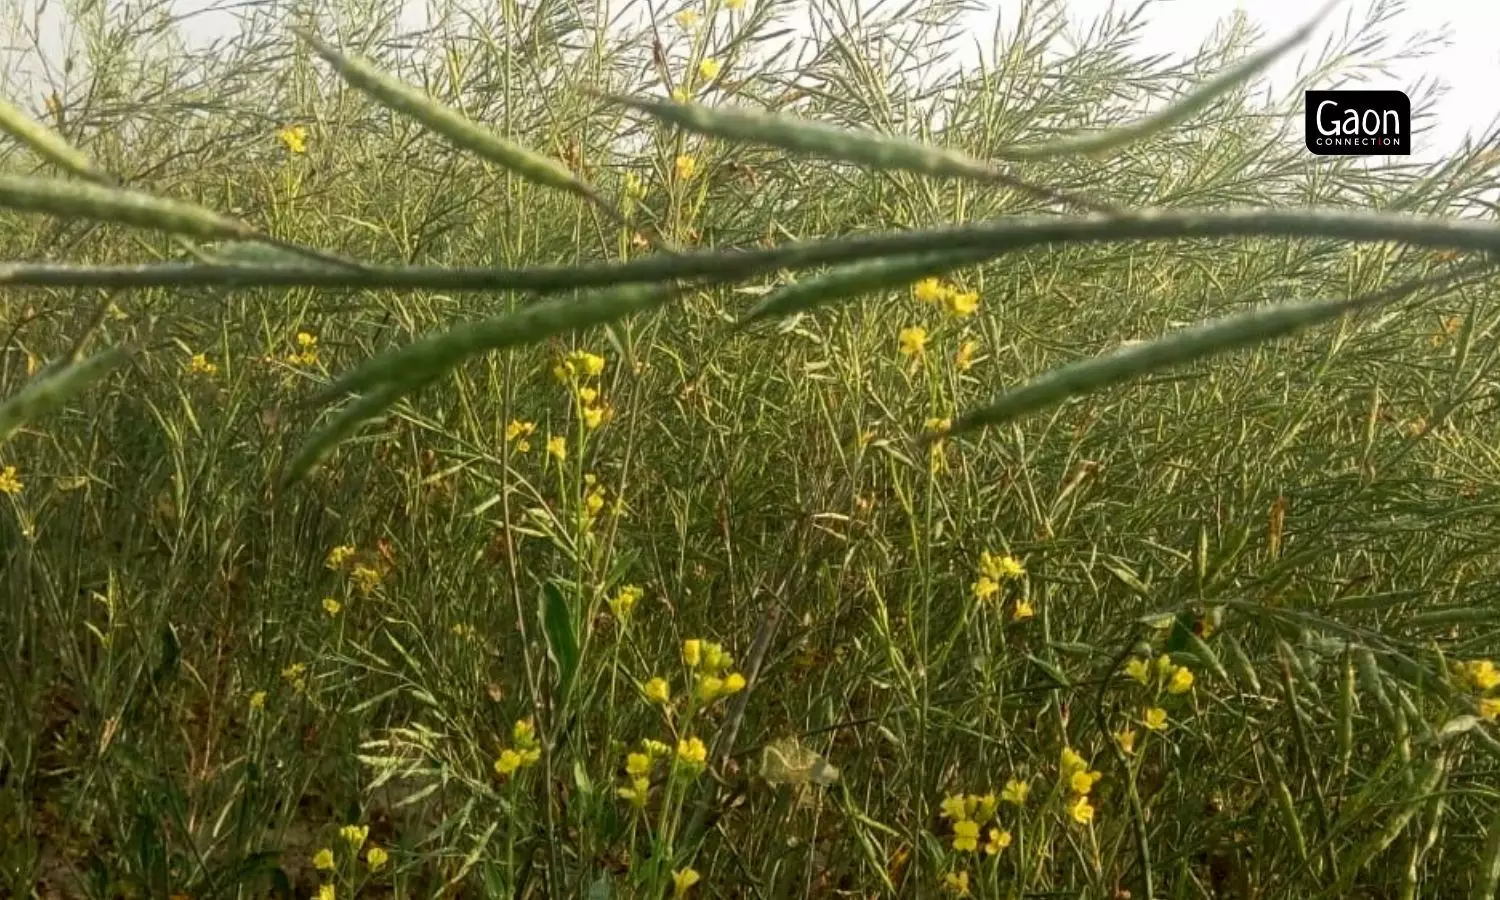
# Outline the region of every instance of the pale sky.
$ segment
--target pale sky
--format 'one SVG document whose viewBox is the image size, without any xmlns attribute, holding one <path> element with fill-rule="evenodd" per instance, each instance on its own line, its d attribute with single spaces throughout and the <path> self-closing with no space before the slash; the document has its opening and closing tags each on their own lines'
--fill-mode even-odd
<svg viewBox="0 0 1500 900">
<path fill-rule="evenodd" d="M 1371 89 L 1408 89 L 1425 75 L 1447 83 L 1447 92 L 1433 103 L 1433 132 L 1417 137 L 1412 156 L 1427 160 L 1440 158 L 1457 147 L 1469 130 L 1477 140 L 1500 111 L 1500 0 L 1418 0 L 1410 3 L 1386 3 L 1386 7 L 1404 7 L 1382 28 L 1392 35 L 1392 50 L 1422 33 L 1439 34 L 1447 28 L 1446 46 L 1426 57 L 1390 66 L 1389 77 L 1371 75 L 1364 87 Z M 1240 8 L 1265 32 L 1260 47 L 1293 31 L 1315 13 L 1323 0 L 1158 0 L 1149 7 L 1139 46 L 1143 52 L 1192 52 L 1214 28 Z M 1359 19 L 1370 7 L 1370 0 L 1344 0 L 1324 21 L 1318 32 L 1266 76 L 1273 89 L 1292 83 L 1298 56 L 1305 52 L 1314 63 L 1327 35 L 1339 33 L 1349 12 Z M 1111 7 L 1110 0 L 1066 0 L 1070 18 L 1093 19 Z M 1116 10 L 1134 8 L 1135 0 L 1115 0 Z M 1005 9 L 1009 0 L 991 0 Z"/>
</svg>

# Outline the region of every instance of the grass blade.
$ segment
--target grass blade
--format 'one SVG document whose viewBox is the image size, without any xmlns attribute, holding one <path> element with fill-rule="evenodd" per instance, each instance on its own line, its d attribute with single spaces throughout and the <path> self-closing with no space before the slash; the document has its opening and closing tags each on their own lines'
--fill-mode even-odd
<svg viewBox="0 0 1500 900">
<path fill-rule="evenodd" d="M 411 117 L 457 146 L 534 182 L 594 200 L 594 193 L 564 165 L 547 157 L 504 140 L 406 84 L 385 74 L 364 60 L 341 53 L 304 28 L 297 27 L 292 30 L 305 41 L 351 85 L 392 109 Z"/>
<path fill-rule="evenodd" d="M 924 443 L 997 425 L 1081 395 L 1125 382 L 1163 369 L 1286 336 L 1354 311 L 1392 302 L 1424 286 L 1449 280 L 1451 273 L 1435 278 L 1414 279 L 1387 290 L 1346 300 L 1280 304 L 1214 320 L 1170 336 L 1057 368 L 999 397 L 989 405 L 962 415 L 945 431 L 933 431 L 923 436 Z"/>
</svg>

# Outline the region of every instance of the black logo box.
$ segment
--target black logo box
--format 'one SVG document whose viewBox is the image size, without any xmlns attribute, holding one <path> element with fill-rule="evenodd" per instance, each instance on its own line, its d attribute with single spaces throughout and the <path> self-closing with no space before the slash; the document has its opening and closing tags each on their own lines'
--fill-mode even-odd
<svg viewBox="0 0 1500 900">
<path fill-rule="evenodd" d="M 1411 155 L 1411 104 L 1407 93 L 1397 90 L 1305 91 L 1305 141 L 1308 150 L 1317 155 Z"/>
</svg>

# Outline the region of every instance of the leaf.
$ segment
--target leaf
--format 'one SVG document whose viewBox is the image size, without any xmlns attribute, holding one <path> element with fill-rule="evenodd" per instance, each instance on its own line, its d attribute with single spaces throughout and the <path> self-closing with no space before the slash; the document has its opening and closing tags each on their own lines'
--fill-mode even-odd
<svg viewBox="0 0 1500 900">
<path fill-rule="evenodd" d="M 554 581 L 548 581 L 541 586 L 539 600 L 540 616 L 547 642 L 548 655 L 559 675 L 556 691 L 557 707 L 561 707 L 567 697 L 579 663 L 580 651 L 576 628 L 563 591 Z"/>
</svg>

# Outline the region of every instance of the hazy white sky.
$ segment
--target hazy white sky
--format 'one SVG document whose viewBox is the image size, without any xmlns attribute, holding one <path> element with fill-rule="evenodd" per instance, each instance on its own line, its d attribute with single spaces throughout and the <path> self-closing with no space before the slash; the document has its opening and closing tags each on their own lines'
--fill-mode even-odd
<svg viewBox="0 0 1500 900">
<path fill-rule="evenodd" d="M 1437 159 L 1456 148 L 1470 129 L 1477 139 L 1500 112 L 1500 0 L 1414 0 L 1385 26 L 1396 46 L 1420 32 L 1439 33 L 1448 28 L 1447 46 L 1431 56 L 1391 66 L 1389 82 L 1376 76 L 1367 86 L 1372 89 L 1400 89 L 1413 85 L 1424 73 L 1447 83 L 1447 93 L 1434 103 L 1433 131 L 1418 138 L 1412 153 L 1421 159 Z M 1193 51 L 1216 25 L 1240 8 L 1266 32 L 1262 46 L 1294 30 L 1316 12 L 1322 0 L 1159 0 L 1149 8 L 1140 46 L 1146 52 Z M 1325 20 L 1318 33 L 1267 76 L 1273 86 L 1289 84 L 1299 51 L 1315 56 L 1327 34 L 1338 32 L 1348 11 L 1359 19 L 1369 7 L 1369 0 L 1344 0 Z M 1110 7 L 1110 0 L 1066 0 L 1069 16 L 1084 20 L 1095 18 Z M 1115 0 L 1116 9 L 1127 10 L 1135 6 L 1134 0 Z M 1008 0 L 994 0 L 1004 10 Z"/>
</svg>

